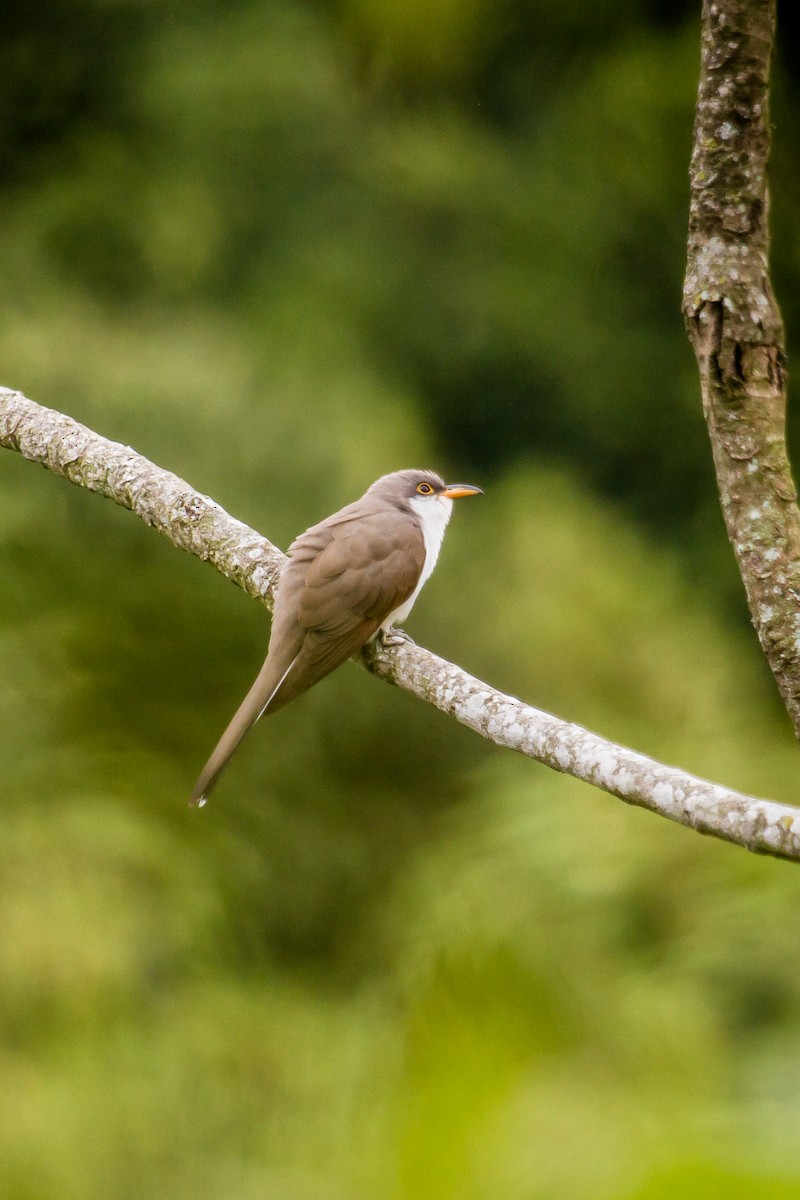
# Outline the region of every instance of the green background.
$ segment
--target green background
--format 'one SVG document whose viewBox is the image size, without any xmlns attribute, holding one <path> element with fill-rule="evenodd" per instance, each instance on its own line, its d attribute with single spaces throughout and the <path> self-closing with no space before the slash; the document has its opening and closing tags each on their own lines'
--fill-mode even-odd
<svg viewBox="0 0 800 1200">
<path fill-rule="evenodd" d="M 260 665 L 269 632 L 265 613 L 223 579 L 121 511 L 6 453 L 0 467 L 0 1193 L 9 1200 L 262 1200 L 723 1200 L 800 1197 L 800 873 L 690 833 L 502 751 L 349 665 L 251 735 L 205 811 L 185 807 L 196 774 Z M 397 467 L 430 466 L 485 487 L 485 498 L 458 506 L 438 568 L 408 624 L 414 638 L 502 688 L 649 754 L 750 792 L 798 801 L 798 751 L 749 627 L 716 496 L 695 368 L 680 318 L 692 121 L 699 52 L 699 5 L 613 0 L 328 0 L 270 3 L 51 0 L 5 7 L 0 22 L 0 261 L 3 265 L 0 379 L 169 467 L 281 545 Z M 787 25 L 774 88 L 773 271 L 792 349 L 800 330 L 800 75 Z"/>
</svg>

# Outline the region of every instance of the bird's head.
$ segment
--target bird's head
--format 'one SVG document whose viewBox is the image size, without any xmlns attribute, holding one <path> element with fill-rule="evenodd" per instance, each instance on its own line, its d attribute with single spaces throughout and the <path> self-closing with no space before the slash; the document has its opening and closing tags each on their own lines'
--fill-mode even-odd
<svg viewBox="0 0 800 1200">
<path fill-rule="evenodd" d="M 482 489 L 469 484 L 448 484 L 435 472 L 427 470 L 406 469 L 383 476 L 370 487 L 369 493 L 377 495 L 402 508 L 409 508 L 421 514 L 431 505 L 443 506 L 449 511 L 453 500 L 464 497 L 482 494 Z"/>
</svg>

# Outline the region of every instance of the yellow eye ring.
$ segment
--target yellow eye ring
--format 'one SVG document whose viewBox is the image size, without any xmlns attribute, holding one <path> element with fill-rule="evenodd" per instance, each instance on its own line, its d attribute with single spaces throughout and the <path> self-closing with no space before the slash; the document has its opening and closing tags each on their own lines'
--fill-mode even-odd
<svg viewBox="0 0 800 1200">
<path fill-rule="evenodd" d="M 434 492 L 434 488 L 430 484 L 426 482 L 422 482 L 417 485 L 416 491 L 423 495 L 430 495 Z"/>
</svg>

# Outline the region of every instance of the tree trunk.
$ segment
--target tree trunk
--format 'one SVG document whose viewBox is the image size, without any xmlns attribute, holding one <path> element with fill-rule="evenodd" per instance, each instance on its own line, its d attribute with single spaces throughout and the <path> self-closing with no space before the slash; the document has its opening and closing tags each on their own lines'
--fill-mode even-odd
<svg viewBox="0 0 800 1200">
<path fill-rule="evenodd" d="M 769 66 L 775 30 L 775 0 L 704 0 L 701 67 L 690 174 L 691 200 L 684 307 L 687 329 L 699 363 L 704 411 L 708 425 L 724 518 L 745 586 L 752 619 L 796 732 L 800 738 L 800 517 L 785 442 L 786 379 L 783 326 L 768 274 L 768 193 L 766 171 L 770 145 L 769 102 Z"/>
</svg>

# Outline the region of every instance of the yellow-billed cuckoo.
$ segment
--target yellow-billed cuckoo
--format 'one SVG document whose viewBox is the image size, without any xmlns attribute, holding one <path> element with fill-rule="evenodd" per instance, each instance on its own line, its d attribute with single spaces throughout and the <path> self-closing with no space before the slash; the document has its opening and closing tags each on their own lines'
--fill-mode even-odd
<svg viewBox="0 0 800 1200">
<path fill-rule="evenodd" d="M 465 484 L 447 484 L 432 471 L 404 470 L 383 476 L 358 500 L 304 532 L 291 544 L 276 593 L 268 654 L 259 675 L 220 740 L 194 787 L 190 803 L 201 806 L 244 735 L 262 715 L 278 710 L 325 676 L 377 636 L 390 646 L 406 639 L 400 631 L 390 632 L 394 624 L 407 618 L 421 589 L 435 567 L 454 499 L 482 493 L 480 488 Z"/>
</svg>

